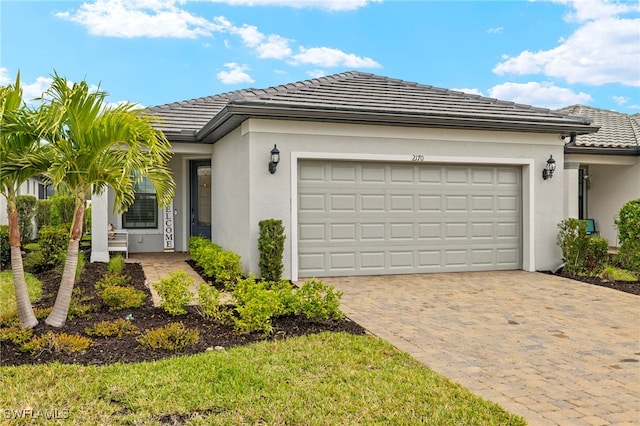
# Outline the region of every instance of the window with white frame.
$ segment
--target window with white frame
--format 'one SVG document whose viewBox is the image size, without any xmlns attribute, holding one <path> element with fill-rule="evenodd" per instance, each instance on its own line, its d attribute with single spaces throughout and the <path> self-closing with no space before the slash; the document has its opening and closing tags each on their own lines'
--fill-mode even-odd
<svg viewBox="0 0 640 426">
<path fill-rule="evenodd" d="M 158 211 L 157 198 L 155 189 L 151 183 L 147 178 L 143 178 L 140 182 L 136 184 L 136 193 L 134 202 L 122 216 L 122 226 L 126 229 L 157 229 L 158 225 Z"/>
</svg>

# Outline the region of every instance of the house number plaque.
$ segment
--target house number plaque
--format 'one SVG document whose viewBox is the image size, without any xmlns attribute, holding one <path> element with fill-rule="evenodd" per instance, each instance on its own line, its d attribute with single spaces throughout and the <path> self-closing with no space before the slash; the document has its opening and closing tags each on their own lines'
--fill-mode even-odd
<svg viewBox="0 0 640 426">
<path fill-rule="evenodd" d="M 413 154 L 412 157 L 411 161 L 416 162 L 423 162 L 424 160 L 424 156 L 421 154 Z"/>
</svg>

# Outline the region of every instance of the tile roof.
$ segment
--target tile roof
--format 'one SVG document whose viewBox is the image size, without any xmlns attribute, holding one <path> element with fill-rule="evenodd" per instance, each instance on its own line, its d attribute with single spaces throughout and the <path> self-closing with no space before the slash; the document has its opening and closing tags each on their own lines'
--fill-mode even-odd
<svg viewBox="0 0 640 426">
<path fill-rule="evenodd" d="M 351 71 L 329 76 L 261 89 L 246 89 L 148 108 L 147 112 L 159 117 L 163 121 L 158 127 L 163 130 L 170 140 L 214 142 L 248 117 L 268 117 L 272 118 L 394 125 L 540 132 L 566 134 L 582 134 L 596 131 L 598 127 L 590 126 L 590 120 L 580 117 L 567 116 L 550 110 L 474 95 L 362 72 Z"/>
<path fill-rule="evenodd" d="M 577 136 L 573 146 L 584 148 L 625 148 L 640 149 L 640 113 L 631 115 L 609 110 L 600 109 L 582 105 L 575 105 L 557 110 L 557 112 L 568 115 L 585 117 L 592 120 L 592 122 L 601 128 L 596 133 L 586 134 Z"/>
</svg>

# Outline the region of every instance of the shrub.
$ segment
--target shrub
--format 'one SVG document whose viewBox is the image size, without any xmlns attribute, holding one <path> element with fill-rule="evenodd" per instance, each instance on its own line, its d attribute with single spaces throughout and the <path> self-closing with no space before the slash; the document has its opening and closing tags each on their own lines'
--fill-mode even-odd
<svg viewBox="0 0 640 426">
<path fill-rule="evenodd" d="M 192 298 L 192 294 L 188 289 L 193 283 L 193 281 L 184 270 L 177 270 L 169 273 L 169 277 L 160 279 L 160 283 L 153 284 L 153 286 L 161 298 L 161 306 L 165 311 L 171 315 L 182 315 L 187 313 L 186 308 Z"/>
<path fill-rule="evenodd" d="M 96 290 L 100 291 L 110 286 L 127 286 L 131 280 L 131 276 L 115 273 L 111 273 L 105 275 L 99 280 L 95 283 Z"/>
<path fill-rule="evenodd" d="M 39 242 L 42 254 L 45 260 L 46 266 L 53 267 L 63 264 L 66 257 L 66 252 L 68 248 L 69 240 L 69 226 L 65 225 L 59 225 L 55 226 L 44 226 L 40 229 L 39 238 Z"/>
<path fill-rule="evenodd" d="M 560 230 L 557 237 L 557 244 L 561 247 L 564 264 L 564 270 L 569 273 L 573 274 L 577 274 L 583 270 L 583 264 L 584 254 L 586 250 L 586 241 L 588 237 L 586 233 L 587 223 L 574 218 L 567 218 L 561 222 L 558 226 Z"/>
<path fill-rule="evenodd" d="M 102 321 L 93 325 L 94 326 L 85 330 L 89 336 L 104 337 L 111 337 L 116 336 L 121 338 L 127 335 L 134 335 L 139 333 L 138 327 L 122 318 L 111 321 Z"/>
<path fill-rule="evenodd" d="M 165 326 L 151 330 L 146 330 L 144 334 L 136 340 L 143 346 L 156 350 L 160 349 L 165 350 L 181 350 L 188 346 L 192 346 L 198 343 L 199 339 L 199 331 L 196 329 L 188 329 L 181 323 L 171 323 Z"/>
<path fill-rule="evenodd" d="M 110 311 L 117 311 L 132 308 L 137 308 L 143 305 L 145 297 L 145 293 L 132 287 L 127 287 L 114 285 L 110 285 L 100 290 L 98 294 L 102 299 L 106 306 L 108 306 Z"/>
<path fill-rule="evenodd" d="M 321 281 L 316 279 L 310 279 L 305 281 L 296 293 L 298 301 L 298 310 L 312 320 L 341 319 L 345 315 L 339 310 L 340 303 L 343 293 L 334 289 L 334 288 L 325 284 Z"/>
<path fill-rule="evenodd" d="M 197 310 L 203 317 L 212 319 L 224 324 L 228 322 L 231 312 L 228 310 L 223 308 L 220 303 L 220 291 L 209 285 L 204 283 L 200 285 L 198 292 L 198 301 Z"/>
<path fill-rule="evenodd" d="M 620 245 L 617 260 L 623 268 L 630 270 L 640 275 L 640 199 L 635 199 L 628 202 L 622 207 L 615 222 L 618 229 L 618 238 Z"/>
<path fill-rule="evenodd" d="M 33 225 L 35 213 L 35 209 L 37 198 L 31 195 L 18 195 L 16 198 L 16 205 L 19 217 L 18 217 L 21 245 L 24 245 L 34 238 L 34 227 Z"/>
<path fill-rule="evenodd" d="M 45 199 L 41 200 L 36 200 L 36 211 L 35 215 L 36 223 L 37 228 L 39 229 L 44 226 L 51 225 L 51 221 L 53 202 L 51 199 Z"/>
<path fill-rule="evenodd" d="M 595 276 L 599 275 L 607 264 L 608 258 L 608 241 L 604 238 L 597 236 L 590 236 L 587 240 L 587 244 L 584 263 L 584 272 L 586 275 Z"/>
<path fill-rule="evenodd" d="M 604 271 L 600 274 L 602 278 L 611 281 L 633 282 L 638 281 L 638 278 L 632 273 L 626 270 L 617 268 L 613 266 L 609 265 L 602 270 Z"/>
<path fill-rule="evenodd" d="M 116 255 L 110 258 L 108 265 L 108 270 L 113 274 L 121 274 L 124 270 L 125 265 L 125 261 L 123 256 L 119 254 Z"/>
<path fill-rule="evenodd" d="M 267 282 L 265 283 L 267 287 L 276 294 L 280 302 L 280 315 L 288 315 L 295 314 L 299 306 L 299 297 L 288 280 L 282 280 L 277 282 Z"/>
<path fill-rule="evenodd" d="M 49 332 L 47 333 L 33 338 L 21 346 L 20 350 L 24 352 L 37 353 L 44 350 L 49 350 L 55 352 L 74 353 L 83 351 L 89 348 L 93 343 L 90 338 L 82 336 L 63 333 L 57 333 Z"/>
<path fill-rule="evenodd" d="M 236 302 L 236 310 L 239 316 L 235 320 L 235 329 L 241 332 L 246 332 L 261 331 L 266 335 L 271 334 L 273 328 L 271 319 L 282 311 L 282 305 L 276 292 L 266 288 L 264 282 L 256 282 L 255 277 L 248 277 L 250 278 L 238 280 L 233 296 Z"/>
<path fill-rule="evenodd" d="M 9 342 L 15 345 L 20 346 L 29 341 L 33 336 L 33 331 L 30 329 L 21 329 L 15 326 L 5 328 L 0 328 L 0 342 Z"/>
<path fill-rule="evenodd" d="M 74 196 L 58 193 L 52 197 L 51 220 L 51 225 L 59 225 L 72 223 L 75 210 L 75 201 Z"/>
<path fill-rule="evenodd" d="M 0 270 L 4 266 L 9 265 L 10 261 L 10 255 L 9 230 L 7 225 L 0 225 Z M 0 212 L 3 214 L 5 212 Z"/>
<path fill-rule="evenodd" d="M 280 280 L 283 269 L 283 254 L 285 238 L 282 220 L 276 219 L 266 219 L 259 222 L 259 230 L 258 247 L 260 252 L 259 265 L 262 280 L 278 282 Z"/>
<path fill-rule="evenodd" d="M 210 278 L 219 284 L 223 284 L 226 288 L 232 288 L 234 283 L 242 274 L 240 256 L 232 251 L 224 250 L 218 245 L 210 241 L 203 237 L 192 237 L 189 242 L 190 255 L 193 261 L 197 263 L 203 270 L 204 275 Z"/>
</svg>

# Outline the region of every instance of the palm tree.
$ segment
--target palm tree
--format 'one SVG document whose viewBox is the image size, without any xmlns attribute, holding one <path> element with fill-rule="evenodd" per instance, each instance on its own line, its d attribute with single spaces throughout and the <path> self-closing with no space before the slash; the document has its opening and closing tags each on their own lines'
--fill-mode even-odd
<svg viewBox="0 0 640 426">
<path fill-rule="evenodd" d="M 153 116 L 143 114 L 132 104 L 127 103 L 111 108 L 105 103 L 106 93 L 99 90 L 92 92 L 86 82 L 72 83 L 54 73 L 52 85 L 44 96 L 47 121 L 58 130 L 47 138 L 52 148 L 51 164 L 45 176 L 54 188 L 68 191 L 75 198 L 75 208 L 67 254 L 60 285 L 52 312 L 45 321 L 49 326 L 62 327 L 66 320 L 74 285 L 86 201 L 91 193 L 100 193 L 108 187 L 112 188 L 115 194 L 115 212 L 122 212 L 135 201 L 135 184 L 145 177 L 149 179 L 156 189 L 160 206 L 168 204 L 173 197 L 175 185 L 167 164 L 171 154 L 171 146 L 164 134 L 153 127 L 156 120 Z"/>
<path fill-rule="evenodd" d="M 0 134 L 0 193 L 6 197 L 9 231 L 9 241 L 11 249 L 11 267 L 21 328 L 32 328 L 38 324 L 29 297 L 24 273 L 20 239 L 20 233 L 16 203 L 16 190 L 29 178 L 43 171 L 46 165 L 38 166 L 32 163 L 23 163 L 24 158 L 32 156 L 42 149 L 38 135 L 38 127 L 35 112 L 27 108 L 22 101 L 22 90 L 20 84 L 20 77 L 18 73 L 15 84 L 0 87 L 0 126 L 2 130 Z"/>
</svg>

